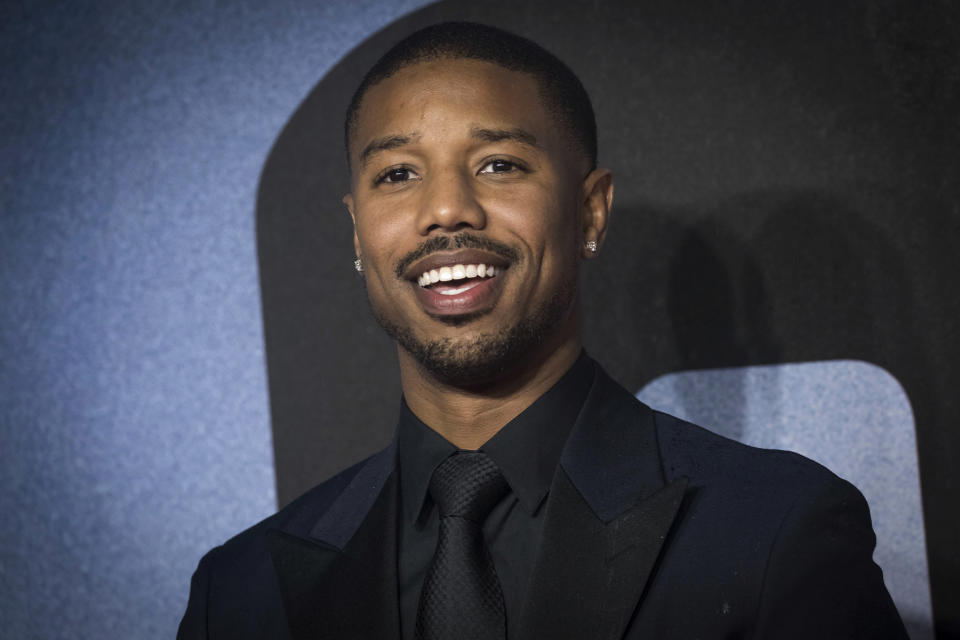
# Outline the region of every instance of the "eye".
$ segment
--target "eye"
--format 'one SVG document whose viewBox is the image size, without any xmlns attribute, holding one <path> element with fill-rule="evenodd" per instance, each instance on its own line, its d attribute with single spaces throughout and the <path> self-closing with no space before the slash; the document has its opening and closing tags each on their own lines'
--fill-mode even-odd
<svg viewBox="0 0 960 640">
<path fill-rule="evenodd" d="M 497 174 L 510 173 L 524 170 L 524 167 L 515 162 L 503 159 L 495 159 L 488 162 L 480 169 L 479 174 Z"/>
<path fill-rule="evenodd" d="M 413 179 L 417 176 L 412 170 L 406 167 L 395 167 L 385 171 L 377 177 L 375 181 L 377 184 L 386 183 L 390 184 L 395 183 L 402 183 Z"/>
</svg>

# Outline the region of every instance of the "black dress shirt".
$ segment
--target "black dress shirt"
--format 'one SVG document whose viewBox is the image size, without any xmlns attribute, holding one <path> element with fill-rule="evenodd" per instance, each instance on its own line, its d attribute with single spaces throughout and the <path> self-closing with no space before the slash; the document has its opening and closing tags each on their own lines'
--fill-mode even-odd
<svg viewBox="0 0 960 640">
<path fill-rule="evenodd" d="M 484 533 L 501 585 L 505 601 L 508 637 L 516 631 L 534 561 L 537 555 L 546 499 L 564 444 L 586 398 L 595 376 L 595 363 L 583 351 L 570 370 L 549 390 L 481 447 L 502 471 L 510 490 L 491 512 L 484 524 Z M 400 478 L 400 504 L 398 530 L 398 572 L 401 627 L 403 639 L 412 640 L 421 588 L 436 545 L 439 523 L 438 513 L 427 489 L 434 469 L 457 448 L 417 418 L 403 401 L 398 429 L 398 462 Z"/>
</svg>

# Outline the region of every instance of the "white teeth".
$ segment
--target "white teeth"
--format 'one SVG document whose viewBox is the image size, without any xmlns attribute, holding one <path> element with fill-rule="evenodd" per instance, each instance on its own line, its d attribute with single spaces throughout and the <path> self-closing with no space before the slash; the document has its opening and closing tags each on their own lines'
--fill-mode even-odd
<svg viewBox="0 0 960 640">
<path fill-rule="evenodd" d="M 438 293 L 449 296 L 456 295 L 465 291 L 472 288 L 472 284 L 471 286 L 464 286 L 459 288 L 447 290 L 439 290 Z"/>
<path fill-rule="evenodd" d="M 482 278 L 487 278 L 495 276 L 498 271 L 494 266 L 482 264 L 458 264 L 456 265 L 442 267 L 424 272 L 417 280 L 420 286 L 425 287 L 438 282 L 448 282 L 452 280 L 460 280 L 479 277 Z M 448 294 L 453 295 L 461 290 L 457 289 Z"/>
</svg>

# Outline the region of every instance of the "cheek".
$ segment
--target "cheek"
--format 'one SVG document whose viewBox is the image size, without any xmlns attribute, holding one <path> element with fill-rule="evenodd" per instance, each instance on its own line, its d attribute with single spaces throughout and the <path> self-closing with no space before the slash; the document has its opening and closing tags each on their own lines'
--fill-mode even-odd
<svg viewBox="0 0 960 640">
<path fill-rule="evenodd" d="M 400 235 L 401 224 L 397 216 L 383 215 L 374 210 L 368 210 L 357 216 L 356 225 L 356 231 L 361 251 L 364 256 L 364 260 L 377 270 L 388 268 L 392 269 L 390 261 L 395 261 L 396 257 L 392 255 Z"/>
<path fill-rule="evenodd" d="M 549 181 L 543 184 L 535 183 L 524 184 L 494 191 L 481 198 L 481 203 L 489 214 L 494 214 L 505 224 L 527 242 L 536 245 L 538 238 L 544 239 L 570 214 L 567 210 L 571 201 L 561 188 Z"/>
<path fill-rule="evenodd" d="M 567 194 L 559 191 L 548 192 L 543 191 L 530 198 L 514 201 L 507 214 L 514 231 L 529 248 L 534 255 L 546 262 L 554 262 L 573 250 L 575 254 L 578 234 L 577 211 L 574 199 Z M 516 202 L 525 202 L 525 206 L 517 206 Z M 544 264 L 544 268 L 550 268 L 549 264 Z"/>
</svg>

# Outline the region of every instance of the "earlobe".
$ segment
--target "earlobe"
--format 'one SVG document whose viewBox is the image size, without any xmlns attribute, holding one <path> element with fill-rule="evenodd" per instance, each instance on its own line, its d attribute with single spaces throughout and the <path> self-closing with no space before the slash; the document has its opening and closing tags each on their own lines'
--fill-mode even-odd
<svg viewBox="0 0 960 640">
<path fill-rule="evenodd" d="M 585 258 L 592 258 L 597 256 L 605 238 L 613 200 L 614 189 L 612 172 L 608 169 L 594 169 L 583 181 L 582 221 L 583 246 L 582 253 Z"/>
</svg>

